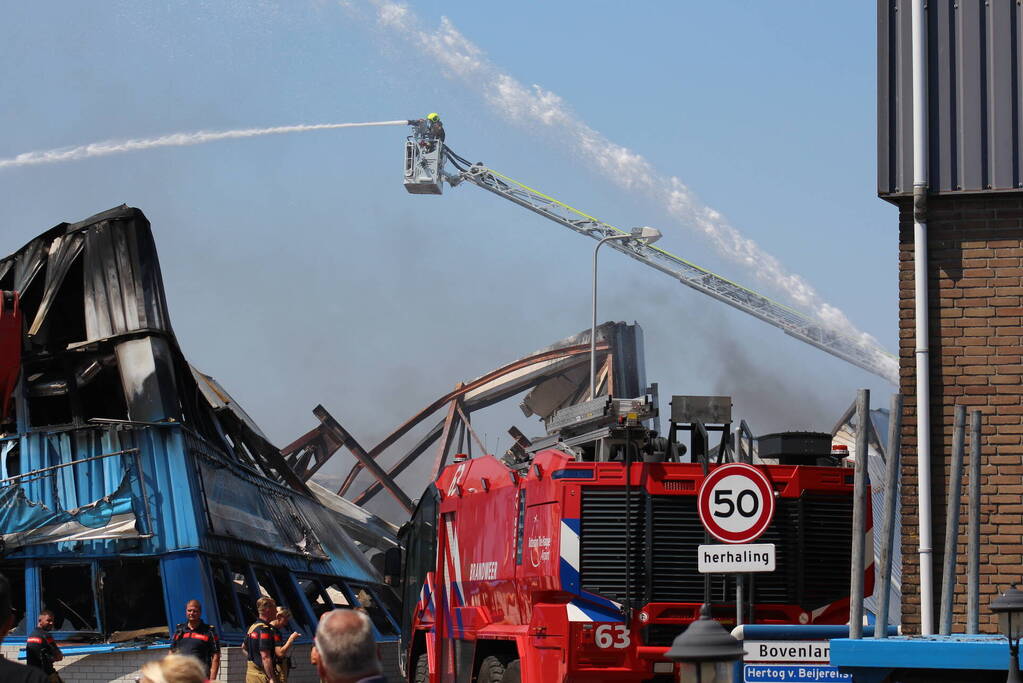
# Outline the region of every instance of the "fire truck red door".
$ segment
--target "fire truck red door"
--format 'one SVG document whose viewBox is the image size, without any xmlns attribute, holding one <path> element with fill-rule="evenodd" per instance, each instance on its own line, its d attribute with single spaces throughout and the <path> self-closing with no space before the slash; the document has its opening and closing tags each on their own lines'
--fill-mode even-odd
<svg viewBox="0 0 1023 683">
<path fill-rule="evenodd" d="M 6 420 L 11 397 L 20 373 L 22 330 L 21 315 L 18 296 L 17 292 L 5 291 L 0 291 L 0 422 Z"/>
</svg>

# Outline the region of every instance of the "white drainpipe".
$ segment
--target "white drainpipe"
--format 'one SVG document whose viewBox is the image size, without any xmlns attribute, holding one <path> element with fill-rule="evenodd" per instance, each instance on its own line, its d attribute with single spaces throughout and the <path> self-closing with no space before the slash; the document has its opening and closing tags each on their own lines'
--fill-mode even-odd
<svg viewBox="0 0 1023 683">
<path fill-rule="evenodd" d="M 929 367 L 927 223 L 928 150 L 926 10 L 925 0 L 914 0 L 912 7 L 912 71 L 914 174 L 913 200 L 914 216 L 915 311 L 917 426 L 918 509 L 921 624 L 921 634 L 932 635 L 934 622 L 931 503 L 931 437 Z"/>
</svg>

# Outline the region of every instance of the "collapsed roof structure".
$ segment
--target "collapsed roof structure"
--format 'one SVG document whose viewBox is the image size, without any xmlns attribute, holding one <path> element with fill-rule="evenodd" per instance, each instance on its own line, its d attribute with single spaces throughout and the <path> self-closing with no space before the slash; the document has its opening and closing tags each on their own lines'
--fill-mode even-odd
<svg viewBox="0 0 1023 683">
<path fill-rule="evenodd" d="M 251 418 L 216 380 L 187 363 L 171 327 L 156 249 L 149 222 L 139 209 L 120 206 L 78 223 L 60 223 L 0 262 L 0 500 L 0 569 L 12 582 L 18 622 L 12 635 L 23 638 L 43 607 L 55 611 L 58 638 L 96 642 L 167 634 L 185 601 L 198 596 L 207 607 L 204 618 L 221 628 L 228 642 L 241 639 L 254 617 L 254 598 L 269 594 L 292 609 L 298 629 L 310 638 L 319 614 L 338 605 L 367 607 L 382 640 L 396 637 L 395 598 L 363 551 L 394 546 L 396 527 L 298 476 Z"/>
<path fill-rule="evenodd" d="M 546 422 L 556 411 L 588 399 L 589 390 L 590 330 L 585 330 L 495 369 L 474 379 L 457 383 L 453 389 L 433 401 L 399 426 L 374 447 L 367 450 L 320 406 L 313 410 L 322 423 L 281 450 L 287 463 L 301 479 L 308 480 L 341 448 L 346 448 L 357 460 L 342 483 L 338 495 L 347 496 L 363 468 L 369 469 L 376 481 L 351 498 L 356 505 L 364 505 L 385 488 L 407 512 L 412 512 L 412 502 L 394 480 L 412 464 L 434 447 L 433 465 L 423 484 L 434 480 L 453 453 L 467 453 L 471 458 L 474 441 L 481 453 L 485 453 L 485 446 L 470 424 L 472 413 L 527 392 L 519 406 L 527 417 L 536 415 Z M 656 403 L 657 385 L 647 387 L 641 326 L 619 322 L 607 322 L 597 327 L 594 348 L 597 364 L 595 394 L 636 397 L 652 392 Z M 396 444 L 414 429 L 437 414 L 444 414 L 410 449 L 400 450 Z M 509 431 L 514 439 L 513 454 L 529 446 L 529 439 L 514 427 Z M 378 459 L 392 463 L 386 471 L 377 463 Z"/>
</svg>

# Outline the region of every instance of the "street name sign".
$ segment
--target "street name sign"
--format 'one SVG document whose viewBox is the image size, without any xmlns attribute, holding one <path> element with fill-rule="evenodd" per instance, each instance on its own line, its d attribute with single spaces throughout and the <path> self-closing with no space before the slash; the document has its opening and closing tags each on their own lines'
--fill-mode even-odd
<svg viewBox="0 0 1023 683">
<path fill-rule="evenodd" d="M 713 545 L 698 545 L 698 572 L 703 573 L 734 573 L 771 572 L 775 571 L 775 544 L 717 544 Z"/>
<path fill-rule="evenodd" d="M 841 672 L 836 667 L 806 664 L 799 665 L 743 664 L 743 679 L 745 683 L 824 683 L 836 681 L 845 681 L 850 682 L 854 680 L 851 674 Z"/>
<path fill-rule="evenodd" d="M 760 662 L 781 663 L 785 662 L 816 663 L 830 663 L 830 641 L 766 641 L 746 640 L 742 642 L 745 652 L 743 662 Z"/>
<path fill-rule="evenodd" d="M 742 642 L 745 652 L 742 665 L 744 683 L 822 683 L 840 681 L 853 681 L 851 674 L 842 672 L 837 668 L 829 665 L 830 651 L 830 642 L 825 640 L 808 640 L 804 641 L 784 640 L 770 641 L 749 640 Z"/>
<path fill-rule="evenodd" d="M 748 544 L 755 540 L 767 529 L 772 520 L 775 508 L 774 492 L 772 484 L 761 470 L 745 463 L 732 463 L 716 467 L 705 477 L 698 494 L 698 509 L 701 521 L 708 533 L 724 543 L 735 544 Z"/>
</svg>

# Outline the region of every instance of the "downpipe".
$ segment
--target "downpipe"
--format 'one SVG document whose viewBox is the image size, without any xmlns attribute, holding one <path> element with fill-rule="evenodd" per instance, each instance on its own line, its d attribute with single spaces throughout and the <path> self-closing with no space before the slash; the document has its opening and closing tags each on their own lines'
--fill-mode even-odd
<svg viewBox="0 0 1023 683">
<path fill-rule="evenodd" d="M 932 564 L 933 544 L 932 536 L 931 439 L 929 361 L 929 333 L 927 265 L 927 223 L 918 218 L 920 205 L 926 206 L 925 188 L 914 188 L 914 241 L 915 263 L 915 333 L 916 339 L 915 360 L 917 415 L 917 446 L 919 558 L 921 614 L 921 635 L 933 635 L 933 568 Z"/>
<path fill-rule="evenodd" d="M 929 362 L 929 338 L 927 232 L 928 157 L 926 7 L 925 0 L 914 0 L 912 7 L 912 71 L 914 176 L 913 199 L 914 233 L 915 329 L 915 356 L 917 431 L 918 514 L 921 623 L 921 635 L 933 635 L 934 612 L 931 477 L 931 432 Z"/>
</svg>

